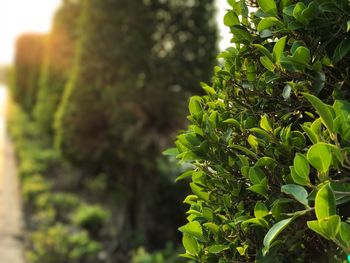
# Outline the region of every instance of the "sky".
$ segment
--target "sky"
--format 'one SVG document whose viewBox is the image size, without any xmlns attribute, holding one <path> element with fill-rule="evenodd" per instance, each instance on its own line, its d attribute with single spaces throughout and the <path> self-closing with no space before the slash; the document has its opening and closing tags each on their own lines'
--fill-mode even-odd
<svg viewBox="0 0 350 263">
<path fill-rule="evenodd" d="M 61 0 L 0 0 L 0 64 L 9 64 L 12 62 L 14 55 L 14 50 L 16 38 L 23 33 L 28 32 L 33 32 L 44 33 L 49 31 L 51 27 L 51 23 L 53 15 L 56 9 L 60 4 Z M 218 12 L 217 15 L 217 19 L 220 31 L 220 39 L 219 46 L 221 50 L 228 47 L 230 38 L 228 33 L 229 31 L 223 24 L 223 17 L 227 8 L 228 10 L 228 5 L 226 0 L 216 0 Z"/>
<path fill-rule="evenodd" d="M 14 47 L 16 38 L 21 34 L 27 32 L 48 32 L 51 27 L 51 22 L 54 11 L 58 6 L 62 0 L 0 0 L 0 64 L 7 64 L 11 62 L 14 54 Z"/>
</svg>

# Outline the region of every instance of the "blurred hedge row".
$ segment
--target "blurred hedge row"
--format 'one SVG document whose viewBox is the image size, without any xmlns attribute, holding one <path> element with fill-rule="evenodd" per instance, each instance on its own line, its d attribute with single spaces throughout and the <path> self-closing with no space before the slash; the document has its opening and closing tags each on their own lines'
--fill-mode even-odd
<svg viewBox="0 0 350 263">
<path fill-rule="evenodd" d="M 168 147 L 176 131 L 186 125 L 185 119 L 187 99 L 192 94 L 201 92 L 198 86 L 200 80 L 208 80 L 215 61 L 216 47 L 216 31 L 213 0 L 200 1 L 150 0 L 138 1 L 104 0 L 65 0 L 55 14 L 52 31 L 46 36 L 30 34 L 18 38 L 14 78 L 11 89 L 14 100 L 21 107 L 13 114 L 26 116 L 26 121 L 17 121 L 15 126 L 20 138 L 15 139 L 21 165 L 31 166 L 36 161 L 31 158 L 43 151 L 42 144 L 55 155 L 55 166 L 47 166 L 51 157 L 47 156 L 35 164 L 44 166 L 42 174 L 28 173 L 29 180 L 50 181 L 50 187 L 43 192 L 57 192 L 71 193 L 88 203 L 100 203 L 109 210 L 110 222 L 98 227 L 106 230 L 106 236 L 96 238 L 96 233 L 90 229 L 88 237 L 102 244 L 101 253 L 114 262 L 130 262 L 130 250 L 143 246 L 149 251 L 162 249 L 168 241 L 177 243 L 179 237 L 176 229 L 183 221 L 181 200 L 185 194 L 184 187 L 173 185 L 176 168 L 172 162 L 161 156 L 161 151 Z M 39 255 L 36 262 L 68 262 L 58 256 L 48 259 L 45 250 L 45 239 L 57 231 L 70 233 L 70 225 L 77 225 L 81 214 L 88 213 L 89 209 L 83 206 L 80 212 L 68 222 L 68 226 L 56 225 L 63 220 L 60 216 L 44 219 L 51 222 L 45 231 L 52 234 L 36 235 L 31 240 L 32 253 Z M 24 158 L 20 156 L 29 145 L 18 141 L 30 142 L 32 138 L 23 132 L 29 122 L 35 127 L 37 139 L 32 142 L 31 153 Z M 27 208 L 34 206 L 38 198 L 30 199 L 31 187 L 24 182 L 23 189 Z M 37 210 L 27 209 L 28 215 L 49 214 L 44 206 Z M 38 222 L 30 222 L 33 232 L 39 231 Z M 52 207 L 53 203 L 50 193 L 47 201 Z M 81 222 L 80 227 L 85 228 L 90 222 Z M 136 254 L 137 259 L 140 263 L 140 255 Z M 145 252 L 144 257 L 152 258 Z"/>
</svg>

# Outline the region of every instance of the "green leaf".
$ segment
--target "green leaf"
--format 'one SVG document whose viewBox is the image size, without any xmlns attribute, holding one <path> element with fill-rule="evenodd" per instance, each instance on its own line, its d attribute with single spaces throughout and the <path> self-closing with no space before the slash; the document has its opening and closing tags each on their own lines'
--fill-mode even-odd
<svg viewBox="0 0 350 263">
<path fill-rule="evenodd" d="M 196 221 L 192 221 L 183 226 L 178 229 L 180 232 L 185 233 L 192 235 L 197 238 L 201 238 L 203 235 L 202 227 L 201 227 L 200 223 Z"/>
<path fill-rule="evenodd" d="M 219 230 L 219 226 L 216 224 L 212 222 L 206 222 L 208 223 L 204 223 L 203 226 L 210 230 L 212 233 L 216 234 Z"/>
<path fill-rule="evenodd" d="M 236 249 L 242 257 L 243 256 L 245 255 L 247 250 L 249 246 L 246 244 L 245 243 L 243 247 L 236 247 Z"/>
<path fill-rule="evenodd" d="M 332 112 L 330 109 L 327 104 L 323 103 L 321 100 L 314 96 L 310 94 L 306 93 L 302 93 L 305 98 L 310 102 L 320 116 L 322 121 L 326 127 L 327 127 L 330 132 L 333 132 L 333 121 L 334 117 Z"/>
<path fill-rule="evenodd" d="M 189 170 L 191 171 L 187 171 L 178 176 L 175 181 L 177 182 L 186 178 L 192 176 L 193 170 Z"/>
<path fill-rule="evenodd" d="M 261 53 L 271 60 L 272 63 L 273 58 L 270 52 L 267 48 L 262 45 L 258 44 L 252 44 L 252 46 L 256 47 Z"/>
<path fill-rule="evenodd" d="M 334 239 L 338 233 L 339 232 L 340 224 L 341 221 L 339 216 L 338 215 L 335 215 L 319 220 L 319 225 L 321 228 L 323 232 L 329 239 Z"/>
<path fill-rule="evenodd" d="M 266 220 L 262 218 L 251 218 L 247 220 L 246 220 L 241 224 L 244 229 L 247 225 L 251 224 L 256 225 L 257 225 L 261 226 L 265 228 L 268 228 L 268 224 Z"/>
<path fill-rule="evenodd" d="M 343 59 L 347 54 L 350 50 L 350 38 L 346 38 L 348 39 L 345 39 L 341 42 L 340 43 L 336 48 L 333 55 L 333 63 L 336 63 Z"/>
<path fill-rule="evenodd" d="M 321 227 L 319 223 L 319 221 L 315 220 L 311 221 L 308 221 L 307 224 L 308 228 L 312 230 L 322 236 L 326 239 L 328 239 L 328 237 L 325 232 L 324 234 L 322 227 L 321 229 Z"/>
<path fill-rule="evenodd" d="M 268 57 L 264 56 L 262 57 L 260 57 L 260 61 L 263 66 L 268 70 L 272 72 L 274 71 L 275 67 L 275 65 L 273 63 Z"/>
<path fill-rule="evenodd" d="M 327 172 L 332 162 L 332 156 L 331 152 L 329 148 L 326 144 L 322 143 L 318 143 L 310 147 L 310 148 L 307 153 L 307 159 L 310 164 L 320 172 L 325 173 Z"/>
<path fill-rule="evenodd" d="M 310 167 L 308 162 L 304 155 L 297 153 L 294 159 L 294 163 L 293 161 L 295 171 L 300 177 L 304 178 L 308 181 L 309 181 Z"/>
<path fill-rule="evenodd" d="M 231 32 L 233 33 L 234 37 L 242 41 L 247 43 L 251 43 L 252 39 L 252 37 L 248 31 L 247 30 L 247 29 L 241 26 L 236 25 L 231 27 Z"/>
<path fill-rule="evenodd" d="M 259 141 L 256 139 L 258 138 L 252 135 L 249 135 L 247 140 L 251 147 L 255 149 L 256 150 L 257 150 L 259 145 Z"/>
<path fill-rule="evenodd" d="M 246 189 L 248 190 L 263 196 L 264 197 L 268 196 L 267 195 L 267 181 L 266 176 L 261 182 L 260 184 L 256 184 L 249 187 Z"/>
<path fill-rule="evenodd" d="M 268 18 L 263 18 L 259 23 L 257 27 L 258 31 L 258 32 L 262 32 L 263 30 L 271 28 L 271 27 L 281 23 L 277 18 L 273 17 L 266 17 Z"/>
<path fill-rule="evenodd" d="M 183 245 L 187 252 L 193 255 L 197 255 L 198 253 L 198 245 L 197 241 L 193 236 L 186 233 L 184 233 L 183 236 L 182 241 Z"/>
<path fill-rule="evenodd" d="M 224 24 L 229 27 L 231 27 L 235 25 L 239 25 L 240 23 L 239 19 L 235 12 L 231 11 L 229 11 L 224 17 Z"/>
<path fill-rule="evenodd" d="M 303 125 L 301 126 L 303 130 L 304 130 L 306 134 L 309 138 L 313 144 L 317 144 L 319 141 L 319 139 L 317 135 L 314 130 L 309 127 L 305 125 Z"/>
<path fill-rule="evenodd" d="M 310 184 L 309 177 L 305 178 L 306 177 L 300 177 L 296 172 L 293 166 L 290 166 L 291 176 L 294 182 L 300 185 L 302 185 L 309 186 Z"/>
<path fill-rule="evenodd" d="M 176 157 L 179 153 L 178 149 L 174 147 L 175 148 L 170 148 L 162 152 L 164 153 L 161 154 L 169 156 L 173 156 Z"/>
<path fill-rule="evenodd" d="M 295 52 L 292 57 L 293 61 L 297 62 L 298 63 L 303 65 L 307 65 L 310 62 L 311 58 L 310 50 L 307 48 L 303 46 L 299 46 L 295 51 Z"/>
<path fill-rule="evenodd" d="M 325 144 L 331 151 L 341 164 L 343 165 L 344 159 L 345 159 L 344 155 L 341 150 L 341 148 L 338 148 L 340 147 L 332 144 Z"/>
<path fill-rule="evenodd" d="M 327 183 L 317 192 L 315 200 L 315 210 L 318 221 L 319 220 L 326 218 L 335 214 L 336 212 L 336 202 L 334 194 L 329 184 Z"/>
<path fill-rule="evenodd" d="M 246 154 L 247 155 L 251 156 L 255 158 L 258 156 L 256 154 L 245 147 L 238 145 L 230 145 L 230 147 L 236 150 L 238 150 Z"/>
<path fill-rule="evenodd" d="M 196 115 L 202 111 L 202 108 L 199 101 L 202 99 L 198 96 L 194 96 L 190 98 L 189 107 L 190 114 L 195 116 Z"/>
<path fill-rule="evenodd" d="M 227 120 L 223 121 L 223 123 L 232 124 L 235 128 L 240 129 L 240 124 L 237 120 L 233 118 L 228 118 L 230 119 L 225 119 Z"/>
<path fill-rule="evenodd" d="M 190 183 L 190 186 L 194 194 L 195 194 L 200 198 L 206 201 L 209 199 L 209 194 L 202 188 L 196 184 L 194 183 Z"/>
<path fill-rule="evenodd" d="M 267 14 L 269 14 L 273 16 L 277 16 L 277 8 L 276 4 L 274 0 L 258 0 L 259 7 Z"/>
<path fill-rule="evenodd" d="M 265 157 L 261 157 L 255 164 L 256 167 L 267 166 L 269 166 L 273 164 L 275 165 L 277 164 L 276 160 L 271 158 L 272 157 L 263 156 Z"/>
<path fill-rule="evenodd" d="M 254 184 L 260 184 L 265 177 L 266 179 L 266 177 L 262 169 L 258 167 L 251 167 L 249 170 L 249 175 L 250 181 Z"/>
<path fill-rule="evenodd" d="M 293 184 L 289 184 L 281 187 L 281 191 L 292 196 L 299 202 L 307 207 L 309 207 L 307 198 L 308 196 L 308 194 L 306 190 L 301 186 Z"/>
<path fill-rule="evenodd" d="M 348 246 L 349 248 L 350 244 L 350 224 L 349 224 L 345 222 L 341 222 L 339 232 L 341 238 Z"/>
<path fill-rule="evenodd" d="M 281 58 L 284 51 L 284 49 L 286 41 L 286 35 L 278 40 L 274 46 L 273 51 L 273 56 L 276 63 L 277 64 L 279 63 L 280 59 Z"/>
<path fill-rule="evenodd" d="M 268 118 L 267 114 L 264 114 L 261 118 L 260 123 L 260 127 L 266 131 L 268 132 L 272 132 L 273 130 L 272 125 L 269 119 Z"/>
<path fill-rule="evenodd" d="M 266 216 L 269 212 L 267 208 L 263 202 L 259 201 L 258 201 L 255 206 L 254 211 L 254 216 L 257 218 L 262 218 Z"/>
<path fill-rule="evenodd" d="M 213 245 L 207 248 L 207 249 L 209 253 L 213 254 L 217 254 L 225 250 L 229 249 L 229 246 L 225 245 Z"/>
<path fill-rule="evenodd" d="M 290 217 L 292 218 L 285 219 L 273 225 L 269 231 L 267 233 L 264 238 L 263 242 L 264 246 L 263 253 L 265 256 L 266 254 L 269 250 L 272 242 L 292 221 L 294 217 Z"/>
<path fill-rule="evenodd" d="M 256 79 L 256 71 L 254 63 L 251 61 L 249 61 L 246 66 L 246 72 L 247 80 L 250 82 L 254 82 Z"/>
</svg>

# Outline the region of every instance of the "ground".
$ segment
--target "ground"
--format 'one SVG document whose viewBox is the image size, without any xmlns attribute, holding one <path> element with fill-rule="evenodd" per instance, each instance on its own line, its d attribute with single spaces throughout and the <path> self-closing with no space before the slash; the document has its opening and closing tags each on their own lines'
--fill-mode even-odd
<svg viewBox="0 0 350 263">
<path fill-rule="evenodd" d="M 0 263 L 24 263 L 23 246 L 23 226 L 19 182 L 16 169 L 16 161 L 14 155 L 14 151 L 11 142 L 6 133 L 6 112 L 7 92 L 5 87 L 0 86 Z"/>
</svg>

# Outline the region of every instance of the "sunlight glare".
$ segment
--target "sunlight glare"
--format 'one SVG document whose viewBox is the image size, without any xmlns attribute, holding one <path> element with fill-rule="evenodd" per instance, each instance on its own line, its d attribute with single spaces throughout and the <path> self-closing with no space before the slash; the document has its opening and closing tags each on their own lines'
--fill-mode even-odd
<svg viewBox="0 0 350 263">
<path fill-rule="evenodd" d="M 60 4 L 61 0 L 36 0 L 32 1 L 20 0 L 0 0 L 0 39 L 1 43 L 0 48 L 0 64 L 7 64 L 12 62 L 14 54 L 14 49 L 16 38 L 21 34 L 27 32 L 48 32 L 51 26 L 51 22 L 54 11 Z"/>
</svg>

